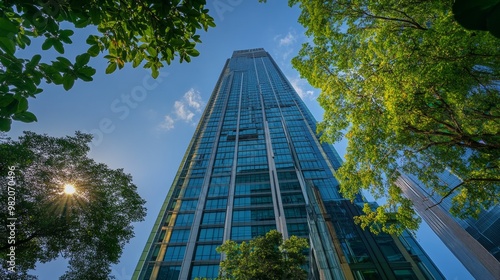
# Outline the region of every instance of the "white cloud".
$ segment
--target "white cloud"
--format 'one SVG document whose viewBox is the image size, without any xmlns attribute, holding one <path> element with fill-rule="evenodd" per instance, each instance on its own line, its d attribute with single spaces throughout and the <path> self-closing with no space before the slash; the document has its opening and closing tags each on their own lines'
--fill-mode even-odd
<svg viewBox="0 0 500 280">
<path fill-rule="evenodd" d="M 167 114 L 164 118 L 164 120 L 159 126 L 160 129 L 168 131 L 169 130 L 174 128 L 174 124 L 175 122 L 173 118 L 168 115 Z"/>
<path fill-rule="evenodd" d="M 296 51 L 294 51 L 297 46 L 298 46 L 297 42 L 301 37 L 302 36 L 296 34 L 298 33 L 293 29 L 291 28 L 286 35 L 284 35 L 280 34 L 274 37 L 274 41 L 276 42 L 277 46 L 276 54 L 275 57 L 279 57 L 282 61 L 283 63 L 287 64 L 291 63 L 289 61 L 290 54 L 291 55 Z"/>
<path fill-rule="evenodd" d="M 175 109 L 175 113 L 178 118 L 179 119 L 187 122 L 191 122 L 195 114 L 187 108 L 185 103 L 181 101 L 176 101 L 174 105 Z"/>
<path fill-rule="evenodd" d="M 169 114 L 164 117 L 164 121 L 159 125 L 159 129 L 167 131 L 174 128 L 174 124 L 178 121 L 183 121 L 194 125 L 197 122 L 194 120 L 197 113 L 201 113 L 202 109 L 205 104 L 202 100 L 200 92 L 192 88 L 185 93 L 181 99 L 174 102 L 173 111 Z M 171 117 L 175 115 L 175 118 Z"/>
<path fill-rule="evenodd" d="M 298 78 L 289 78 L 290 83 L 301 98 L 302 99 L 307 99 L 305 98 L 313 99 L 314 97 L 314 91 L 310 90 L 305 90 L 304 87 L 306 83 L 306 81 L 302 79 Z"/>
<path fill-rule="evenodd" d="M 185 93 L 184 98 L 187 102 L 189 106 L 195 109 L 199 112 L 200 112 L 202 107 L 204 104 L 202 101 L 202 99 L 200 93 L 192 88 L 187 92 Z"/>
<path fill-rule="evenodd" d="M 290 32 L 288 32 L 288 33 L 285 37 L 280 39 L 279 42 L 279 46 L 288 46 L 292 44 L 296 41 L 296 37 Z"/>
</svg>

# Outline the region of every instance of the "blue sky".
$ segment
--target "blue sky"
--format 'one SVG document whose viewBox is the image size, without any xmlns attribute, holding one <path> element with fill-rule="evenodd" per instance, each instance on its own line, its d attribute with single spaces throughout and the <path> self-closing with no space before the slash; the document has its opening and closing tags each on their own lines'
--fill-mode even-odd
<svg viewBox="0 0 500 280">
<path fill-rule="evenodd" d="M 218 26 L 200 34 L 203 42 L 196 47 L 202 53 L 190 63 L 174 63 L 162 69 L 158 80 L 152 80 L 149 72 L 141 68 L 133 68 L 129 65 L 110 75 L 103 74 L 107 63 L 102 59 L 91 62 L 98 72 L 91 83 L 78 81 L 68 93 L 60 87 L 47 85 L 44 92 L 30 102 L 30 110 L 38 116 L 38 122 L 30 124 L 15 122 L 9 136 L 16 137 L 26 130 L 57 136 L 72 135 L 77 130 L 95 134 L 91 149 L 91 157 L 113 168 L 122 168 L 133 177 L 139 193 L 147 202 L 148 215 L 145 221 L 135 225 L 135 237 L 125 247 L 120 263 L 113 266 L 113 272 L 118 280 L 130 279 L 169 188 L 206 103 L 213 89 L 225 62 L 235 50 L 263 47 L 271 54 L 318 121 L 322 116 L 322 110 L 315 99 L 320 91 L 309 86 L 291 66 L 290 59 L 297 54 L 301 44 L 308 40 L 301 25 L 297 23 L 299 8 L 288 8 L 285 1 L 271 1 L 262 5 L 256 0 L 249 1 L 237 0 L 214 0 L 207 5 Z M 473 278 L 424 223 L 417 235 L 417 239 L 448 279 L 466 280 Z M 54 280 L 66 270 L 66 261 L 60 260 L 51 263 L 38 266 L 36 272 L 41 280 Z M 73 57 L 88 48 L 84 42 L 90 31 L 78 29 L 73 38 L 74 44 L 66 47 L 66 55 Z M 344 143 L 334 145 L 342 157 L 345 152 Z M 32 46 L 34 52 L 42 51 L 36 41 Z"/>
</svg>

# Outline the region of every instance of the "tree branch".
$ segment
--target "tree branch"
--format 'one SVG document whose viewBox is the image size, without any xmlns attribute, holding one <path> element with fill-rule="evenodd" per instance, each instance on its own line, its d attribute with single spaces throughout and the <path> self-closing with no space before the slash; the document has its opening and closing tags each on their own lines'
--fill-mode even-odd
<svg viewBox="0 0 500 280">
<path fill-rule="evenodd" d="M 379 19 L 391 21 L 401 22 L 411 24 L 407 27 L 409 27 L 422 30 L 428 30 L 428 29 L 423 27 L 419 24 L 417 22 L 403 19 L 380 16 L 373 15 L 365 11 L 360 11 L 369 18 Z"/>
<path fill-rule="evenodd" d="M 426 210 L 428 210 L 440 204 L 449 196 L 456 190 L 461 187 L 464 183 L 464 181 L 462 181 L 462 182 L 448 191 L 445 195 L 441 197 L 440 201 L 433 205 L 426 208 Z"/>
</svg>

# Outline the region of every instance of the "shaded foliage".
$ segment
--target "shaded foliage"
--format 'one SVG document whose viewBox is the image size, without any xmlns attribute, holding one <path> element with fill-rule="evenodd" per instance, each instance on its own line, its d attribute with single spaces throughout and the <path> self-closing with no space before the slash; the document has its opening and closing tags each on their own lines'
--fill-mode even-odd
<svg viewBox="0 0 500 280">
<path fill-rule="evenodd" d="M 160 1 L 142 0 L 138 1 L 126 0 L 105 1 L 101 0 L 77 1 L 28 0 L 30 1 L 0 1 L 0 131 L 9 131 L 13 120 L 32 122 L 37 120 L 35 115 L 28 111 L 28 99 L 34 97 L 43 91 L 40 87 L 41 82 L 52 83 L 63 86 L 65 90 L 71 89 L 75 81 L 79 79 L 87 82 L 92 81 L 96 70 L 89 65 L 90 59 L 103 53 L 108 63 L 105 73 L 111 73 L 129 63 L 136 67 L 140 65 L 151 70 L 155 79 L 159 74 L 159 69 L 179 56 L 180 62 L 187 61 L 200 54 L 194 47 L 202 41 L 196 31 L 215 26 L 213 18 L 209 16 L 205 0 L 178 0 Z M 60 56 L 49 63 L 43 61 L 41 55 L 37 54 L 30 58 L 19 57 L 19 48 L 37 52 L 30 47 L 33 38 L 44 38 L 41 51 L 53 49 L 60 54 L 64 54 L 66 45 L 73 43 L 72 39 L 76 29 L 90 27 L 97 27 L 97 35 L 90 35 L 85 42 L 90 46 L 87 51 L 73 58 Z M 64 29 L 71 24 L 74 29 Z"/>
<path fill-rule="evenodd" d="M 306 263 L 306 257 L 303 251 L 308 247 L 308 243 L 307 239 L 293 236 L 287 240 L 283 240 L 282 234 L 273 229 L 264 236 L 257 237 L 250 241 L 239 244 L 234 241 L 228 240 L 224 244 L 217 248 L 217 252 L 225 254 L 225 258 L 220 264 L 220 276 L 216 279 L 225 279 L 244 280 L 248 279 L 275 280 L 287 279 L 296 280 L 307 279 L 307 272 L 300 267 Z"/>
<path fill-rule="evenodd" d="M 110 265 L 118 262 L 124 246 L 134 235 L 132 223 L 142 221 L 145 216 L 144 201 L 137 193 L 131 177 L 120 169 L 114 170 L 87 157 L 91 135 L 78 133 L 74 136 L 58 138 L 27 132 L 17 141 L 8 140 L 0 144 L 0 199 L 7 202 L 10 191 L 14 192 L 15 202 L 14 209 L 9 209 L 7 203 L 0 203 L 0 219 L 5 222 L 9 218 L 15 217 L 15 244 L 10 243 L 4 237 L 0 244 L 1 257 L 3 262 L 2 273 L 6 274 L 7 267 L 5 260 L 11 245 L 15 246 L 16 268 L 19 278 L 29 270 L 34 269 L 37 262 L 46 263 L 61 256 L 69 260 L 69 269 L 60 279 L 110 279 Z M 71 195 L 63 192 L 64 185 L 69 183 L 75 186 L 77 192 Z M 0 236 L 11 236 L 9 229 L 0 227 Z"/>
<path fill-rule="evenodd" d="M 363 189 L 367 189 L 377 198 L 387 198 L 375 211 L 365 206 L 366 214 L 356 220 L 364 226 L 369 226 L 374 232 L 383 231 L 400 233 L 404 228 L 416 229 L 419 223 L 411 204 L 394 184 L 399 172 L 414 174 L 437 194 L 444 196 L 453 196 L 452 213 L 460 217 L 476 216 L 480 211 L 498 203 L 500 195 L 500 40 L 487 32 L 466 30 L 453 19 L 452 0 L 403 1 L 397 0 L 370 1 L 366 0 L 306 1 L 290 0 L 290 5 L 299 5 L 302 11 L 299 20 L 307 29 L 306 34 L 312 37 L 312 42 L 304 44 L 297 57 L 292 60 L 293 65 L 310 84 L 321 89 L 319 101 L 325 111 L 323 120 L 318 126 L 322 141 L 334 142 L 346 137 L 348 144 L 345 162 L 336 174 L 344 196 L 351 199 Z M 462 179 L 462 184 L 452 189 L 435 175 L 449 170 Z"/>
</svg>

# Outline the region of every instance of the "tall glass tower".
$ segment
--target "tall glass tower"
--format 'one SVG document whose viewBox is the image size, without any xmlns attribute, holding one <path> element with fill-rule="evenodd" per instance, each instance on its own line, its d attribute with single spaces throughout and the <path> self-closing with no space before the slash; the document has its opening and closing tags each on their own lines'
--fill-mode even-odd
<svg viewBox="0 0 500 280">
<path fill-rule="evenodd" d="M 342 198 L 339 193 L 339 186 L 333 175 L 342 162 L 330 145 L 320 143 L 316 134 L 315 120 L 269 54 L 262 49 L 235 51 L 225 65 L 160 212 L 132 279 L 193 279 L 197 277 L 216 278 L 221 258 L 215 249 L 226 240 L 246 241 L 276 228 L 286 238 L 292 235 L 310 238 L 308 274 L 310 279 L 445 279 L 413 238 L 407 233 L 400 237 L 383 234 L 376 236 L 355 226 L 352 218 L 360 212 L 361 196 L 353 203 Z"/>
</svg>

